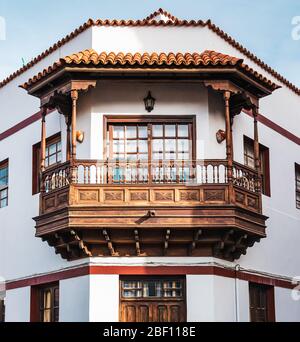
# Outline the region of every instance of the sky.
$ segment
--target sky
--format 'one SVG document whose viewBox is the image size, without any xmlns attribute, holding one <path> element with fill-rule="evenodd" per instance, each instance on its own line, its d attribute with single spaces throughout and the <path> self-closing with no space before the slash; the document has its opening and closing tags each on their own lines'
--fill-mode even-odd
<svg viewBox="0 0 300 342">
<path fill-rule="evenodd" d="M 95 0 L 0 0 L 0 80 L 22 66 L 23 62 L 28 62 L 63 37 L 85 22 L 88 18 L 99 19 L 142 19 L 161 7 L 170 12 L 181 19 L 211 20 L 216 24 L 273 68 L 299 87 L 300 87 L 300 25 L 298 32 L 296 26 L 291 24 L 293 20 L 300 23 L 300 0 L 115 0 L 111 1 Z M 292 35 L 293 30 L 299 33 L 299 37 Z"/>
</svg>

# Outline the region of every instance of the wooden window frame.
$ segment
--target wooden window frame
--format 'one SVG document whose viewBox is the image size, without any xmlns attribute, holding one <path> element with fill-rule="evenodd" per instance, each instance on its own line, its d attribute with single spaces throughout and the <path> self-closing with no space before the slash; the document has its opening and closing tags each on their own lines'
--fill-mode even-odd
<svg viewBox="0 0 300 342">
<path fill-rule="evenodd" d="M 295 163 L 295 182 L 296 202 L 296 208 L 299 209 L 300 209 L 300 201 L 297 200 L 298 196 L 300 196 L 300 164 Z"/>
<path fill-rule="evenodd" d="M 0 197 L 0 209 L 4 208 L 8 206 L 8 200 L 9 180 L 9 159 L 6 159 L 0 162 L 0 169 L 6 169 L 6 167 L 8 171 L 7 180 L 7 184 L 3 186 L 0 186 L 0 195 L 3 191 L 7 191 L 7 196 L 1 199 Z M 6 200 L 6 205 L 2 207 L 1 205 L 1 201 L 3 200 Z"/>
<path fill-rule="evenodd" d="M 51 290 L 51 306 L 50 311 L 51 322 L 54 322 L 54 310 L 58 310 L 59 313 L 59 305 L 60 303 L 58 301 L 58 306 L 54 307 L 55 299 L 55 292 L 56 290 L 60 291 L 59 284 L 59 282 L 55 282 L 53 283 L 45 284 L 37 286 L 32 286 L 31 289 L 31 300 L 30 317 L 30 321 L 33 322 L 43 322 L 43 314 L 45 310 L 45 308 L 43 308 L 43 295 L 46 290 Z M 59 314 L 58 312 L 58 316 L 59 318 Z"/>
<path fill-rule="evenodd" d="M 153 301 L 157 301 L 161 302 L 166 301 L 170 301 L 174 302 L 179 301 L 185 301 L 186 299 L 186 278 L 183 276 L 123 276 L 121 277 L 120 278 L 120 290 L 119 294 L 120 298 L 120 301 L 149 301 L 149 302 Z M 127 297 L 123 296 L 123 291 L 124 289 L 123 284 L 125 281 L 129 281 L 134 282 L 132 281 L 141 282 L 154 281 L 165 282 L 180 281 L 182 285 L 182 287 L 181 285 L 182 296 L 174 297 L 157 297 L 151 296 L 147 297 L 141 296 L 143 297 Z"/>
<path fill-rule="evenodd" d="M 172 116 L 158 115 L 154 116 L 134 115 L 105 115 L 104 117 L 103 128 L 104 126 L 103 133 L 104 148 L 103 153 L 105 159 L 108 154 L 107 148 L 108 144 L 107 133 L 109 124 L 137 124 L 157 124 L 161 123 L 166 124 L 181 124 L 187 123 L 191 124 L 192 129 L 190 133 L 192 142 L 192 159 L 195 160 L 197 155 L 196 148 L 196 115 L 189 115 L 185 116 L 183 115 L 171 117 Z M 151 148 L 148 151 L 150 159 L 152 157 Z"/>
<path fill-rule="evenodd" d="M 274 286 L 270 286 L 258 283 L 249 282 L 249 303 L 250 321 L 252 322 L 256 322 L 252 315 L 251 308 L 252 303 L 251 302 L 251 292 L 253 288 L 259 289 L 265 291 L 266 299 L 266 322 L 274 322 L 276 321 L 275 308 L 275 291 Z"/>
<path fill-rule="evenodd" d="M 32 146 L 32 195 L 37 195 L 40 191 L 40 180 L 39 182 L 40 174 L 40 154 L 41 142 L 39 142 Z M 59 132 L 55 134 L 46 139 L 46 147 L 56 142 L 60 141 L 62 142 L 61 136 L 61 132 Z M 54 165 L 56 165 L 54 164 L 53 164 L 49 166 L 49 167 Z M 61 162 L 56 163 L 56 164 L 60 164 Z"/>
<path fill-rule="evenodd" d="M 260 157 L 260 161 L 262 180 L 262 191 L 263 195 L 270 197 L 271 197 L 271 193 L 270 172 L 270 155 L 269 148 L 261 144 L 259 144 Z M 244 164 L 249 167 L 252 167 L 247 164 L 247 160 L 249 157 L 246 153 L 246 146 L 253 148 L 253 152 L 254 150 L 254 140 L 244 135 Z"/>
</svg>

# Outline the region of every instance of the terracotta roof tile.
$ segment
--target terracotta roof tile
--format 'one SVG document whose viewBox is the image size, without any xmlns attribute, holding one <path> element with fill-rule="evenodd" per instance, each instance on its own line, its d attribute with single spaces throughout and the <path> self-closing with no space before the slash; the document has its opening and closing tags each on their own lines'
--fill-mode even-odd
<svg viewBox="0 0 300 342">
<path fill-rule="evenodd" d="M 300 89 L 286 79 L 243 46 L 209 20 L 205 22 L 201 20 L 197 21 L 193 20 L 188 21 L 186 20 L 180 20 L 162 9 L 160 9 L 143 20 L 96 20 L 90 19 L 81 26 L 46 50 L 27 64 L 0 82 L 0 89 L 17 77 L 35 65 L 40 61 L 77 36 L 84 31 L 93 26 L 159 26 L 157 27 L 166 26 L 182 26 L 186 27 L 190 26 L 197 27 L 207 27 L 232 46 L 266 71 L 276 79 L 285 85 L 294 92 L 300 96 Z M 152 19 L 159 14 L 163 14 L 170 18 L 168 22 L 162 21 L 157 21 Z"/>
<path fill-rule="evenodd" d="M 167 53 L 150 53 L 137 53 L 133 54 L 129 53 L 126 54 L 121 52 L 119 53 L 110 52 L 110 53 L 103 52 L 99 54 L 94 49 L 90 49 L 67 56 L 61 59 L 48 68 L 43 70 L 42 72 L 31 78 L 24 84 L 20 87 L 27 89 L 31 86 L 39 81 L 59 68 L 68 65 L 77 65 L 81 64 L 98 66 L 99 65 L 105 66 L 109 65 L 114 66 L 136 66 L 141 67 L 145 66 L 188 67 L 220 67 L 224 66 L 231 67 L 235 67 L 241 70 L 257 80 L 263 83 L 274 90 L 279 87 L 275 84 L 243 63 L 243 59 L 234 57 L 214 51 L 207 50 L 200 54 L 198 53 Z"/>
<path fill-rule="evenodd" d="M 179 18 L 176 17 L 161 8 L 159 8 L 159 9 L 151 14 L 144 19 L 147 21 L 153 20 L 156 16 L 161 15 L 163 15 L 170 19 L 172 21 L 179 21 Z"/>
</svg>

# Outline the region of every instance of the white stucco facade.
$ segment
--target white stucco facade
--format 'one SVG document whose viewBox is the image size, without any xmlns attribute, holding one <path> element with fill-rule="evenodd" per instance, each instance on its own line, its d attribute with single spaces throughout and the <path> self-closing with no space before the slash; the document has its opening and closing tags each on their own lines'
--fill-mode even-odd
<svg viewBox="0 0 300 342">
<path fill-rule="evenodd" d="M 36 237 L 33 217 L 38 215 L 39 195 L 32 195 L 32 146 L 40 141 L 40 121 L 36 121 L 0 141 L 0 162 L 9 158 L 9 195 L 8 206 L 0 209 L 0 275 L 9 282 L 31 278 L 85 265 L 129 267 L 161 267 L 218 266 L 234 270 L 238 263 L 243 270 L 263 276 L 289 281 L 299 275 L 300 210 L 295 206 L 295 163 L 300 164 L 300 145 L 259 122 L 259 142 L 270 149 L 271 197 L 263 196 L 263 213 L 269 217 L 267 224 L 267 238 L 247 250 L 247 254 L 234 263 L 212 258 L 95 258 L 69 262 L 56 255 L 53 249 Z M 200 27 L 119 27 L 101 26 L 88 29 L 0 89 L 0 134 L 6 131 L 39 111 L 39 101 L 28 94 L 18 86 L 63 56 L 92 47 L 98 52 L 200 52 L 211 49 L 245 59 L 245 63 L 283 87 L 261 101 L 260 113 L 295 136 L 300 137 L 299 113 L 300 97 L 209 29 Z M 103 159 L 103 116 L 108 115 L 146 115 L 143 99 L 150 89 L 156 100 L 156 106 L 151 115 L 181 116 L 196 115 L 196 143 L 197 159 L 226 159 L 226 143 L 218 144 L 214 134 L 220 129 L 225 130 L 223 98 L 201 85 L 192 83 L 115 82 L 99 81 L 96 88 L 79 97 L 77 128 L 85 132 L 85 141 L 77 147 L 78 159 Z M 186 277 L 187 320 L 191 322 L 206 321 L 246 322 L 250 321 L 249 306 L 249 281 L 216 275 L 188 273 Z M 80 322 L 119 321 L 119 275 L 107 273 L 81 276 L 60 280 L 60 322 Z M 6 291 L 6 321 L 30 322 L 30 285 Z M 300 301 L 292 300 L 291 289 L 275 286 L 275 309 L 277 321 L 300 321 Z M 235 118 L 233 128 L 234 158 L 237 162 L 244 163 L 243 135 L 253 138 L 253 118 L 242 113 Z M 66 146 L 66 139 L 64 118 L 55 111 L 47 116 L 47 137 L 62 132 L 62 146 Z"/>
</svg>

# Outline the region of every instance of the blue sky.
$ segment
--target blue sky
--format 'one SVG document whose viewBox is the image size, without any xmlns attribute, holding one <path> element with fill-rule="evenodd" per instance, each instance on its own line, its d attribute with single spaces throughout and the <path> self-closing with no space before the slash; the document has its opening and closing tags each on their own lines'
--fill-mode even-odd
<svg viewBox="0 0 300 342">
<path fill-rule="evenodd" d="M 0 17 L 4 17 L 6 24 L 6 40 L 0 40 L 0 80 L 22 66 L 22 58 L 27 62 L 61 38 L 83 23 L 89 18 L 130 19 L 141 19 L 160 7 L 165 9 L 181 19 L 200 19 L 205 20 L 209 18 L 224 30 L 295 84 L 300 88 L 300 40 L 293 40 L 291 34 L 293 27 L 291 23 L 293 17 L 300 16 L 300 0 L 294 0 L 115 0 L 111 1 L 91 0 L 0 0 Z"/>
</svg>

